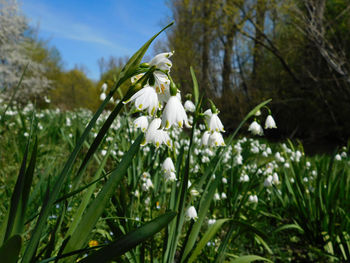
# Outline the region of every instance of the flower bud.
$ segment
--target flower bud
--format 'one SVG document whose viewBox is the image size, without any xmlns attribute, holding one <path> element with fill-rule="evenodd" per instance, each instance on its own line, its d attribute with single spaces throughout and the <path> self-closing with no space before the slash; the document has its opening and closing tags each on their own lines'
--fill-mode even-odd
<svg viewBox="0 0 350 263">
<path fill-rule="evenodd" d="M 171 96 L 176 96 L 177 92 L 177 89 L 175 83 L 172 81 L 171 80 L 170 87 L 170 92 Z"/>
</svg>

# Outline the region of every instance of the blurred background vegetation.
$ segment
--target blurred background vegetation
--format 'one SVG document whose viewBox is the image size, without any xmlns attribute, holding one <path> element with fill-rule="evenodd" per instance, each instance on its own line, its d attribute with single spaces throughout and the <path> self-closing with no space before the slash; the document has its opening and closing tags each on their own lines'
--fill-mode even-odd
<svg viewBox="0 0 350 263">
<path fill-rule="evenodd" d="M 184 95 L 192 90 L 192 81 L 188 67 L 193 66 L 196 73 L 201 91 L 214 99 L 221 111 L 220 115 L 228 133 L 235 129 L 238 123 L 253 106 L 268 98 L 272 98 L 271 108 L 279 128 L 266 135 L 271 139 L 278 140 L 284 138 L 301 139 L 308 151 L 324 151 L 346 143 L 350 132 L 350 78 L 349 74 L 350 44 L 350 4 L 347 0 L 170 0 L 168 2 L 175 24 L 167 33 L 167 40 L 156 44 L 154 48 L 155 53 L 174 50 L 172 74 L 175 81 L 179 84 Z M 6 71 L 2 69 L 11 64 L 12 52 L 18 52 L 24 58 L 22 62 L 12 65 L 19 73 L 30 60 L 30 68 L 27 75 L 40 80 L 26 84 L 33 91 L 23 92 L 16 98 L 20 101 L 36 100 L 40 107 L 57 107 L 68 110 L 82 107 L 94 110 L 99 103 L 100 88 L 105 81 L 110 89 L 113 84 L 113 77 L 127 59 L 112 57 L 99 59 L 100 79 L 92 81 L 82 66 L 67 71 L 57 49 L 44 40 L 38 38 L 35 30 L 30 28 L 16 7 L 6 11 L 6 7 L 13 1 L 0 0 L 0 8 L 1 24 L 12 23 L 13 31 L 9 33 L 5 26 L 1 26 L 0 41 L 0 87 L 4 90 L 3 95 L 8 99 L 15 81 L 6 83 Z M 18 19 L 3 19 L 10 14 L 16 14 Z M 46 103 L 44 97 L 51 98 L 51 104 Z M 34 92 L 32 88 L 37 86 L 43 87 Z M 21 20 L 21 29 L 16 27 Z M 18 37 L 13 37 L 15 31 Z"/>
</svg>

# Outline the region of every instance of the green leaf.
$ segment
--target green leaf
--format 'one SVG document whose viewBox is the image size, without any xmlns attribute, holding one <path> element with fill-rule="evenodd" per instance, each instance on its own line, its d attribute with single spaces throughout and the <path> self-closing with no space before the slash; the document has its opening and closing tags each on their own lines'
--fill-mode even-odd
<svg viewBox="0 0 350 263">
<path fill-rule="evenodd" d="M 12 194 L 6 230 L 3 241 L 5 241 L 11 236 L 15 234 L 21 234 L 24 228 L 25 214 L 30 191 L 35 167 L 37 150 L 37 138 L 35 141 L 33 149 L 31 154 L 31 158 L 27 169 L 26 169 L 29 147 L 32 135 L 33 126 L 34 120 L 34 111 L 33 113 L 31 123 L 30 135 L 27 142 L 19 174 Z"/>
<path fill-rule="evenodd" d="M 195 101 L 195 105 L 197 105 L 199 100 L 199 91 L 198 84 L 195 74 L 193 67 L 191 65 L 190 70 L 193 82 L 193 90 Z"/>
<path fill-rule="evenodd" d="M 22 239 L 20 235 L 15 235 L 8 239 L 0 249 L 0 258 L 2 263 L 15 263 L 18 261 L 19 255 L 21 248 L 22 243 Z"/>
<path fill-rule="evenodd" d="M 111 197 L 115 193 L 115 189 L 118 185 L 121 179 L 122 179 L 131 163 L 134 156 L 138 151 L 143 138 L 143 134 L 141 133 L 132 145 L 129 150 L 124 156 L 117 168 L 112 171 L 110 177 L 97 196 L 90 205 L 87 210 L 76 229 L 73 233 L 65 248 L 64 253 L 65 253 L 82 248 L 85 244 L 88 237 L 98 220 L 102 214 Z"/>
<path fill-rule="evenodd" d="M 276 233 L 281 231 L 288 230 L 292 229 L 297 230 L 301 233 L 304 233 L 304 231 L 299 225 L 295 224 L 286 224 L 288 225 L 284 225 L 278 228 L 274 231 Z"/>
<path fill-rule="evenodd" d="M 207 193 L 202 195 L 198 212 L 198 218 L 194 224 L 189 234 L 181 261 L 182 262 L 184 262 L 187 257 L 192 250 L 199 234 L 202 225 L 207 214 L 209 210 L 209 208 L 217 187 L 219 183 L 221 176 L 217 176 L 217 177 L 214 182 L 211 183 L 207 192 L 205 192 Z"/>
<path fill-rule="evenodd" d="M 114 259 L 119 256 L 123 255 L 123 254 L 154 235 L 169 224 L 177 214 L 174 212 L 168 212 L 147 223 L 143 226 L 129 233 L 116 241 L 105 247 L 93 253 L 79 262 L 84 263 L 93 263 L 98 262 L 102 263 L 107 262 Z"/>
<path fill-rule="evenodd" d="M 211 226 L 209 228 L 203 236 L 201 240 L 199 242 L 195 249 L 192 253 L 188 261 L 188 263 L 194 262 L 200 253 L 201 251 L 208 242 L 209 240 L 213 238 L 213 237 L 222 226 L 225 222 L 229 221 L 230 219 L 226 218 L 228 219 L 222 219 L 218 220 Z"/>
<path fill-rule="evenodd" d="M 253 255 L 248 255 L 246 256 L 242 256 L 237 258 L 230 261 L 230 263 L 248 263 L 259 260 L 262 261 L 264 261 L 274 263 L 270 260 L 259 256 Z"/>
<path fill-rule="evenodd" d="M 171 26 L 172 26 L 174 22 L 172 22 L 169 24 L 156 34 L 143 45 L 129 60 L 128 62 L 123 68 L 120 74 L 120 78 L 118 82 L 116 83 L 121 83 L 125 81 L 125 79 L 130 78 L 132 74 L 138 67 L 145 53 L 155 38 L 165 30 Z"/>
</svg>

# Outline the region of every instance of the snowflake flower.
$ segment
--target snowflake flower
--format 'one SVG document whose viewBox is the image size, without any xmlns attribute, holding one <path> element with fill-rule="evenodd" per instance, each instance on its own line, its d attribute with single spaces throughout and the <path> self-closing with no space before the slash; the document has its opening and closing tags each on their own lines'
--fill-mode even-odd
<svg viewBox="0 0 350 263">
<path fill-rule="evenodd" d="M 183 128 L 183 124 L 184 122 L 187 127 L 190 127 L 190 124 L 188 122 L 187 114 L 186 113 L 183 106 L 182 106 L 181 102 L 177 96 L 171 96 L 166 105 L 163 111 L 162 120 L 162 126 L 166 128 L 167 129 L 169 128 L 176 123 L 179 127 Z"/>
<path fill-rule="evenodd" d="M 156 93 L 155 89 L 148 85 L 145 85 L 145 86 L 133 95 L 126 103 L 130 101 L 135 101 L 135 107 L 140 110 L 148 109 L 148 111 L 150 115 L 154 115 L 155 114 L 157 110 L 159 105 L 157 93 Z"/>
<path fill-rule="evenodd" d="M 268 115 L 265 122 L 265 129 L 268 129 L 277 128 L 276 124 L 272 116 L 270 115 Z"/>
<path fill-rule="evenodd" d="M 255 121 L 253 121 L 250 125 L 248 129 L 248 131 L 251 131 L 253 135 L 261 135 L 259 136 L 263 135 L 263 130 L 261 126 Z"/>
</svg>

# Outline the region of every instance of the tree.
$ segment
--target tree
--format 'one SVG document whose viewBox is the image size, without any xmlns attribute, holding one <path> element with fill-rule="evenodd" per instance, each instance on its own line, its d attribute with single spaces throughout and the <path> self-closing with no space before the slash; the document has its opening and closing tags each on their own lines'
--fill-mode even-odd
<svg viewBox="0 0 350 263">
<path fill-rule="evenodd" d="M 33 51 L 30 38 L 26 37 L 26 32 L 28 32 L 29 28 L 25 17 L 20 13 L 18 3 L 14 0 L 0 0 L 0 88 L 4 93 L 5 96 L 12 92 L 13 88 L 17 85 L 26 66 L 28 65 L 26 73 L 16 97 L 17 101 L 25 102 L 29 99 L 33 99 L 40 96 L 41 93 L 50 88 L 51 83 L 45 75 L 46 70 L 44 66 L 40 63 L 31 59 L 32 53 Z"/>
</svg>

